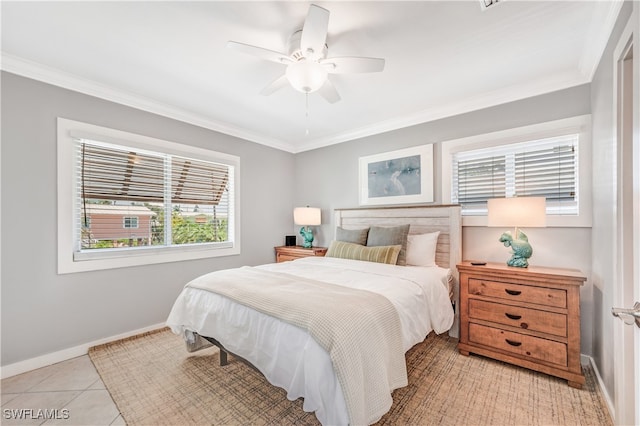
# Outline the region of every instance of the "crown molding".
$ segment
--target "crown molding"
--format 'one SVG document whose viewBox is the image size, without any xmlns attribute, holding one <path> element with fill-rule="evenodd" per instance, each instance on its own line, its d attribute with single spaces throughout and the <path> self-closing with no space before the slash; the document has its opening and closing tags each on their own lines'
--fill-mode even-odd
<svg viewBox="0 0 640 426">
<path fill-rule="evenodd" d="M 585 44 L 582 56 L 580 60 L 579 67 L 580 72 L 590 81 L 592 81 L 615 25 L 621 9 L 625 0 L 613 0 L 609 2 L 600 2 L 596 4 L 607 9 L 602 13 L 607 14 L 603 24 L 593 25 L 591 30 L 592 34 L 592 39 L 587 41 Z"/>
<path fill-rule="evenodd" d="M 294 153 L 298 153 L 341 143 L 348 141 L 391 131 L 475 111 L 557 91 L 591 82 L 585 77 L 579 77 L 549 82 L 533 83 L 526 86 L 507 87 L 458 102 L 427 109 L 407 116 L 391 119 L 351 131 L 313 140 L 298 146 Z"/>
<path fill-rule="evenodd" d="M 88 95 L 159 115 L 253 142 L 292 153 L 295 149 L 292 145 L 276 139 L 266 137 L 231 125 L 227 123 L 219 122 L 157 101 L 153 99 L 113 88 L 82 77 L 12 55 L 2 52 L 0 69 L 4 71 Z"/>
<path fill-rule="evenodd" d="M 1 69 L 8 72 L 138 109 L 187 123 L 294 154 L 320 148 L 445 118 L 576 86 L 591 82 L 589 77 L 560 80 L 553 82 L 532 83 L 524 87 L 507 87 L 485 94 L 449 104 L 427 109 L 410 115 L 391 119 L 353 130 L 307 141 L 301 144 L 288 143 L 284 141 L 266 137 L 225 123 L 218 122 L 148 98 L 116 89 L 90 80 L 2 52 Z"/>
</svg>

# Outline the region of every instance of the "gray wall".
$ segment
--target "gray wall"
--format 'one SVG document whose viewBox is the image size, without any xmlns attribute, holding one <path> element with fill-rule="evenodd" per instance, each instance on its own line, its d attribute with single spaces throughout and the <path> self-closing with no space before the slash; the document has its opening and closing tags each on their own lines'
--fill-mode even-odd
<svg viewBox="0 0 640 426">
<path fill-rule="evenodd" d="M 434 189 L 436 202 L 442 202 L 440 168 L 441 156 L 439 142 L 591 113 L 589 84 L 573 88 L 410 127 L 345 143 L 298 154 L 295 159 L 296 178 L 294 200 L 299 205 L 307 204 L 322 208 L 323 224 L 317 233 L 317 244 L 327 246 L 333 238 L 332 222 L 333 218 L 331 212 L 336 208 L 354 207 L 358 205 L 358 157 L 430 143 L 434 143 Z M 531 260 L 532 264 L 549 266 L 578 268 L 590 278 L 591 270 L 591 230 L 587 228 L 545 228 L 529 230 L 528 235 L 536 251 Z M 502 262 L 507 262 L 509 251 L 497 241 L 498 233 L 495 228 L 475 227 L 463 227 L 463 258 Z M 591 279 L 581 289 L 582 333 L 581 352 L 588 355 L 592 353 L 593 304 Z"/>
<path fill-rule="evenodd" d="M 2 366 L 156 324 L 164 321 L 178 293 L 187 281 L 208 271 L 243 265 L 266 263 L 274 260 L 273 246 L 283 244 L 283 236 L 291 231 L 294 155 L 202 128 L 6 73 L 2 73 L 2 100 L 1 211 Z M 235 155 L 241 158 L 241 254 L 236 256 L 63 275 L 57 275 L 56 238 L 56 117 L 62 117 Z"/>
<path fill-rule="evenodd" d="M 616 213 L 616 142 L 614 138 L 615 121 L 613 115 L 613 53 L 632 10 L 632 2 L 625 2 L 620 12 L 617 22 L 593 79 L 591 92 L 593 139 L 593 214 L 592 249 L 593 266 L 592 277 L 594 289 L 594 341 L 593 356 L 607 391 L 615 401 L 614 370 L 613 318 L 609 312 L 614 303 L 614 284 L 616 261 L 614 257 L 616 241 L 615 217 Z"/>
</svg>

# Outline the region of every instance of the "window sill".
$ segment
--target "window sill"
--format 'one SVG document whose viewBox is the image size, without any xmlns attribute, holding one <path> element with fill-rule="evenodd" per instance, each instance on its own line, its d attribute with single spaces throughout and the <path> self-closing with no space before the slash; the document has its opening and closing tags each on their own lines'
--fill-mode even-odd
<svg viewBox="0 0 640 426">
<path fill-rule="evenodd" d="M 229 246 L 211 245 L 204 246 L 188 245 L 180 247 L 168 247 L 137 250 L 123 250 L 115 252 L 89 252 L 70 254 L 68 258 L 59 258 L 58 267 L 58 274 L 62 274 L 93 271 L 145 265 L 219 257 L 236 255 L 240 254 L 239 244 Z"/>
<path fill-rule="evenodd" d="M 576 227 L 591 228 L 592 226 L 592 219 L 590 215 L 586 215 L 573 216 L 565 215 L 567 216 L 555 215 L 547 215 L 546 223 L 546 227 L 562 227 L 567 228 Z M 470 226 L 487 227 L 487 216 L 462 216 L 462 227 Z"/>
</svg>

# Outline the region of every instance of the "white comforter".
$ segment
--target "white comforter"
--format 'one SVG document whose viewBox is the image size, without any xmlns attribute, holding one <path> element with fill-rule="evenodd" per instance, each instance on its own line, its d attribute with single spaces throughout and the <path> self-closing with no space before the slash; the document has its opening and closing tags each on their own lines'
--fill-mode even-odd
<svg viewBox="0 0 640 426">
<path fill-rule="evenodd" d="M 186 286 L 175 303 L 166 323 L 174 333 L 187 336 L 191 330 L 205 336 L 215 337 L 229 350 L 252 362 L 271 383 L 287 390 L 287 397 L 292 400 L 304 396 L 304 411 L 313 411 L 322 424 L 348 424 L 349 420 L 342 392 L 327 352 L 315 342 L 305 330 L 252 310 L 217 294 Z M 441 333 L 451 328 L 454 316 L 448 294 L 448 270 L 437 267 L 415 267 L 390 265 L 333 258 L 311 257 L 288 262 L 264 265 L 257 268 L 285 273 L 376 292 L 388 298 L 397 309 L 401 320 L 404 351 L 423 340 L 430 331 Z"/>
</svg>

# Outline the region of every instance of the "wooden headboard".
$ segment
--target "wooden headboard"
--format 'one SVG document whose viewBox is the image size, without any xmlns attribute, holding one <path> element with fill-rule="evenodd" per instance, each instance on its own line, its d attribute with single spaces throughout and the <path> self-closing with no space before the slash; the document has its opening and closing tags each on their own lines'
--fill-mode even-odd
<svg viewBox="0 0 640 426">
<path fill-rule="evenodd" d="M 459 205 L 433 205 L 423 206 L 418 205 L 414 206 L 390 207 L 372 207 L 335 209 L 334 226 L 346 229 L 359 229 L 372 226 L 393 226 L 410 224 L 409 234 L 419 234 L 440 231 L 436 252 L 436 262 L 440 267 L 450 268 L 454 276 L 453 295 L 453 300 L 456 306 L 459 306 L 459 281 L 456 266 L 461 260 L 462 252 L 461 248 L 462 244 L 461 209 Z M 456 309 L 456 320 L 449 334 L 458 337 L 458 309 Z"/>
<path fill-rule="evenodd" d="M 335 209 L 335 226 L 347 229 L 356 229 L 374 226 L 393 226 L 410 224 L 409 234 L 419 234 L 440 231 L 436 253 L 436 263 L 440 266 L 456 271 L 456 265 L 461 259 L 461 232 L 460 205 L 431 205 L 427 206 L 389 207 Z"/>
</svg>

